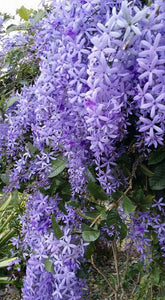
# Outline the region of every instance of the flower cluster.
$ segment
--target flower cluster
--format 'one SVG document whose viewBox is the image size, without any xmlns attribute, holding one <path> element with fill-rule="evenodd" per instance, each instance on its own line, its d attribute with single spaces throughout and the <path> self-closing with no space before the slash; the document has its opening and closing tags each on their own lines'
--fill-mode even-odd
<svg viewBox="0 0 165 300">
<path fill-rule="evenodd" d="M 154 221 L 153 228 L 155 232 L 157 235 L 160 247 L 161 247 L 162 256 L 164 256 L 165 258 L 165 224 L 164 220 L 165 214 L 165 202 L 164 204 L 163 199 L 162 196 L 159 200 L 155 200 L 153 206 L 152 204 L 152 208 L 157 208 L 158 210 L 158 214 L 154 214 Z"/>
<path fill-rule="evenodd" d="M 154 202 L 149 210 L 143 212 L 137 211 L 130 214 L 130 215 L 126 214 L 120 209 L 120 213 L 123 220 L 127 225 L 128 233 L 125 241 L 126 245 L 128 251 L 132 251 L 136 250 L 139 255 L 139 259 L 142 261 L 152 261 L 152 232 L 154 231 L 157 235 L 159 245 L 160 245 L 162 256 L 165 256 L 165 225 L 164 220 L 165 212 L 163 198 L 158 199 L 160 200 L 154 200 Z"/>
<path fill-rule="evenodd" d="M 150 8 L 150 14 L 147 20 L 145 21 L 146 25 L 142 32 L 139 51 L 137 59 L 138 67 L 137 66 L 138 77 L 137 94 L 134 99 L 137 101 L 140 109 L 139 125 L 139 130 L 142 134 L 144 139 L 145 145 L 149 146 L 154 145 L 155 149 L 158 144 L 163 144 L 164 130 L 165 95 L 165 91 L 164 87 L 165 79 L 164 63 L 165 61 L 164 57 L 165 53 L 165 41 L 164 34 L 165 26 L 164 5 L 163 1 L 156 1 Z M 157 10 L 159 6 L 159 15 L 157 18 Z"/>
<path fill-rule="evenodd" d="M 117 190 L 121 185 L 127 181 L 116 166 L 118 160 L 127 150 L 129 145 L 124 142 L 128 138 L 136 140 L 137 147 L 141 152 L 141 147 L 156 147 L 163 144 L 165 115 L 165 72 L 164 68 L 165 58 L 165 5 L 163 0 L 156 0 L 150 5 L 142 7 L 140 1 L 102 0 L 53 0 L 52 8 L 41 22 L 33 37 L 33 46 L 40 64 L 40 73 L 35 80 L 34 84 L 25 87 L 17 94 L 18 100 L 15 106 L 7 110 L 5 123 L 0 124 L 0 158 L 5 150 L 10 166 L 10 181 L 18 190 L 21 186 L 26 187 L 33 182 L 38 184 L 39 188 L 49 189 L 52 182 L 51 172 L 53 163 L 59 159 L 66 161 L 66 172 L 62 173 L 62 180 L 68 179 L 72 189 L 72 200 L 78 199 L 77 194 L 82 199 L 88 183 L 88 168 L 93 167 L 97 181 L 108 195 Z M 28 197 L 25 214 L 21 217 L 22 231 L 22 245 L 25 257 L 28 257 L 26 273 L 23 290 L 23 300 L 62 299 L 82 299 L 83 295 L 82 288 L 85 283 L 77 278 L 76 274 L 84 255 L 84 245 L 76 234 L 72 234 L 75 229 L 79 230 L 79 220 L 74 209 L 65 204 L 65 213 L 60 210 L 58 205 L 61 200 L 55 195 L 56 189 L 52 197 L 44 196 L 37 190 Z M 147 212 L 131 216 L 128 226 L 128 234 L 140 255 L 141 259 L 146 259 L 146 249 L 151 247 L 151 239 L 147 237 L 150 226 L 158 235 L 159 242 L 163 254 L 164 248 L 164 225 L 160 226 L 162 217 L 153 215 Z M 58 221 L 59 229 L 62 236 L 58 239 L 52 228 L 52 214 Z M 110 237 L 119 235 L 113 225 L 109 228 L 105 227 L 103 231 Z M 29 41 L 20 35 L 16 38 L 19 46 Z M 13 42 L 9 40 L 4 45 L 5 50 L 14 46 Z M 158 207 L 162 207 L 161 201 L 155 203 Z M 18 240 L 13 240 L 16 246 Z"/>
<path fill-rule="evenodd" d="M 24 257 L 28 259 L 23 289 L 23 300 L 50 299 L 54 299 L 58 300 L 63 299 L 82 299 L 85 289 L 85 283 L 75 275 L 80 267 L 80 263 L 83 259 L 85 245 L 80 238 L 75 235 L 73 237 L 72 233 L 74 225 L 71 221 L 72 217 L 76 222 L 76 217 L 74 211 L 66 207 L 68 214 L 65 214 L 59 211 L 58 204 L 61 200 L 56 197 L 53 199 L 43 195 L 36 191 L 33 195 L 29 196 L 26 205 L 26 210 L 24 214 L 21 218 L 22 229 L 21 234 L 23 238 L 18 241 L 17 239 L 13 239 L 13 244 L 17 245 L 19 242 L 19 247 L 22 247 L 24 252 Z M 52 223 L 51 218 L 53 214 L 57 220 L 61 220 L 62 225 L 60 227 L 61 237 L 56 237 L 51 227 Z"/>
<path fill-rule="evenodd" d="M 40 75 L 37 79 L 34 86 L 24 90 L 21 94 L 16 113 L 8 116 L 9 129 L 8 138 L 8 149 L 12 156 L 14 148 L 19 152 L 19 166 L 14 165 L 14 178 L 16 179 L 19 167 L 25 181 L 38 172 L 46 174 L 50 173 L 50 161 L 53 154 L 60 153 L 67 158 L 67 163 L 69 178 L 72 188 L 73 194 L 82 192 L 87 182 L 87 167 L 94 163 L 98 181 L 108 194 L 116 190 L 121 185 L 120 174 L 115 167 L 117 160 L 125 150 L 121 142 L 129 135 L 130 124 L 129 119 L 132 114 L 136 114 L 139 119 L 136 126 L 140 133 L 137 137 L 148 146 L 162 144 L 164 132 L 164 53 L 164 16 L 161 12 L 158 19 L 156 13 L 157 6 L 163 11 L 163 2 L 157 1 L 152 5 L 141 9 L 134 3 L 128 3 L 124 1 L 115 2 L 112 9 L 112 3 L 101 1 L 92 1 L 79 2 L 72 0 L 69 5 L 62 1 L 54 1 L 54 7 L 43 22 L 41 30 L 37 31 L 35 43 L 40 61 Z M 40 153 L 31 167 L 31 172 L 25 176 L 28 157 L 26 135 L 32 139 L 32 144 L 38 148 Z M 47 150 L 50 146 L 52 155 L 48 157 Z M 162 14 L 161 22 L 158 21 Z M 150 32 L 147 27 L 151 27 Z"/>
</svg>

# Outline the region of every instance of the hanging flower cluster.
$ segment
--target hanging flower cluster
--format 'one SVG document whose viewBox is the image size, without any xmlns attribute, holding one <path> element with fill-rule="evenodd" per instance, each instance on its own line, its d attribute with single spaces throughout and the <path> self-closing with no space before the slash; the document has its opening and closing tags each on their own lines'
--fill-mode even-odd
<svg viewBox="0 0 165 300">
<path fill-rule="evenodd" d="M 22 180 L 28 179 L 37 172 L 49 174 L 50 170 L 50 162 L 54 153 L 62 153 L 67 159 L 69 179 L 72 186 L 73 194 L 82 192 L 87 182 L 87 166 L 95 164 L 97 179 L 108 194 L 116 190 L 121 183 L 119 172 L 114 167 L 118 158 L 125 149 L 122 143 L 123 139 L 129 135 L 130 122 L 128 117 L 134 114 L 138 115 L 136 127 L 139 132 L 138 139 L 147 146 L 163 144 L 164 128 L 164 55 L 165 50 L 164 41 L 164 25 L 163 2 L 157 1 L 152 5 L 141 9 L 133 3 L 122 2 L 115 2 L 113 8 L 108 1 L 88 1 L 82 2 L 72 1 L 68 4 L 63 1 L 56 1 L 53 10 L 47 16 L 40 31 L 36 36 L 36 45 L 40 62 L 40 70 L 41 74 L 36 81 L 35 86 L 24 90 L 21 94 L 15 115 L 8 115 L 9 130 L 8 137 L 8 152 L 12 154 L 14 149 L 18 153 L 13 178 L 19 177 L 20 171 Z M 27 142 L 24 136 L 28 134 L 32 140 L 32 144 L 37 147 L 40 151 L 35 160 L 31 160 L 27 148 Z M 159 19 L 157 15 L 157 7 L 159 7 Z M 25 169 L 28 164 L 28 175 Z M 51 148 L 51 153 L 46 149 Z"/>
<path fill-rule="evenodd" d="M 23 300 L 41 299 L 41 295 L 43 295 L 43 299 L 82 299 L 83 295 L 83 289 L 85 292 L 85 283 L 75 275 L 80 267 L 80 261 L 83 261 L 84 252 L 85 248 L 85 244 L 75 236 L 73 237 L 71 234 L 75 226 L 71 220 L 75 220 L 75 225 L 77 225 L 75 212 L 70 207 L 66 208 L 67 214 L 60 212 L 58 208 L 58 204 L 61 200 L 57 198 L 53 199 L 45 196 L 36 191 L 33 195 L 29 196 L 26 206 L 26 210 L 24 214 L 21 218 L 22 230 L 22 239 L 18 241 L 13 238 L 13 244 L 19 243 L 19 247 L 24 247 L 24 255 L 28 260 L 26 268 L 26 275 L 23 288 Z M 56 236 L 56 238 L 52 228 L 51 216 L 54 216 L 57 221 L 61 220 L 63 225 Z"/>
<path fill-rule="evenodd" d="M 17 94 L 18 98 L 16 107 L 8 110 L 4 124 L 0 124 L 0 157 L 6 155 L 10 165 L 10 181 L 15 188 L 20 189 L 23 183 L 27 186 L 34 182 L 39 189 L 29 188 L 32 193 L 28 198 L 25 213 L 21 218 L 22 230 L 20 244 L 27 259 L 27 266 L 23 289 L 23 300 L 62 299 L 80 299 L 84 297 L 85 284 L 83 280 L 77 278 L 76 274 L 84 257 L 85 246 L 77 232 L 81 230 L 76 210 L 65 204 L 63 211 L 59 210 L 60 196 L 46 197 L 39 191 L 44 187 L 44 193 L 50 188 L 53 169 L 53 165 L 63 161 L 67 170 L 62 179 L 68 178 L 72 191 L 72 200 L 82 199 L 82 206 L 79 213 L 83 213 L 84 197 L 87 188 L 90 167 L 94 168 L 96 179 L 108 196 L 117 190 L 123 183 L 126 185 L 127 180 L 116 166 L 122 154 L 128 150 L 125 140 L 130 137 L 132 127 L 134 128 L 133 139 L 135 139 L 138 151 L 162 145 L 164 140 L 165 106 L 165 4 L 163 0 L 156 0 L 149 6 L 142 7 L 140 1 L 78 0 L 56 0 L 52 2 L 53 7 L 42 21 L 34 37 L 34 44 L 40 64 L 40 73 L 36 79 L 34 84 L 23 88 L 21 92 Z M 160 215 L 153 221 L 148 212 L 132 217 L 128 231 L 134 245 L 141 254 L 141 259 L 145 259 L 145 248 L 151 246 L 151 240 L 146 237 L 150 225 L 159 236 L 159 243 L 164 254 L 164 227 L 159 228 L 162 220 Z M 52 215 L 58 220 L 61 236 L 57 239 L 52 227 Z M 105 227 L 105 233 L 114 235 Z M 161 201 L 153 205 L 161 206 Z M 113 225 L 109 228 L 113 232 Z M 16 239 L 12 242 L 17 244 Z"/>
</svg>

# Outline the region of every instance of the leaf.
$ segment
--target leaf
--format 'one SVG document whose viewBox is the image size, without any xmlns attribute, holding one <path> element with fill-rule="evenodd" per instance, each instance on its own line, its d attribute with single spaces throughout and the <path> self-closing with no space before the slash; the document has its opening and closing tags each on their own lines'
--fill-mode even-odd
<svg viewBox="0 0 165 300">
<path fill-rule="evenodd" d="M 6 33 L 9 33 L 13 31 L 16 31 L 20 29 L 21 28 L 16 25 L 12 24 L 10 24 L 6 29 Z"/>
<path fill-rule="evenodd" d="M 2 239 L 0 241 L 0 247 L 1 247 L 7 242 L 15 235 L 16 231 L 16 229 L 13 229 L 3 235 Z"/>
<path fill-rule="evenodd" d="M 16 96 L 14 97 L 9 98 L 6 104 L 7 109 L 8 108 L 12 106 L 19 98 Z"/>
<path fill-rule="evenodd" d="M 146 274 L 141 278 L 140 283 L 142 285 L 146 284 L 147 280 L 148 282 L 148 276 L 150 275 Z"/>
<path fill-rule="evenodd" d="M 60 159 L 55 159 L 57 160 L 53 161 L 52 170 L 53 170 L 52 173 L 47 177 L 52 178 L 60 174 L 66 167 L 65 162 L 66 164 L 66 159 L 64 159 L 58 158 Z"/>
<path fill-rule="evenodd" d="M 100 231 L 98 230 L 96 230 L 83 223 L 82 224 L 81 228 L 82 230 L 82 237 L 85 242 L 92 242 L 98 239 L 100 235 Z"/>
<path fill-rule="evenodd" d="M 112 274 L 113 273 L 108 273 L 108 275 L 110 279 L 111 283 L 112 281 L 113 286 L 116 286 L 117 280 Z"/>
<path fill-rule="evenodd" d="M 120 218 L 121 222 L 118 223 L 118 229 L 117 229 L 120 234 L 120 237 L 122 241 L 127 235 L 127 226 L 123 223 L 121 219 Z"/>
<path fill-rule="evenodd" d="M 94 245 L 95 244 L 91 243 L 86 247 L 85 256 L 85 257 L 87 260 L 90 259 L 91 255 L 94 253 L 95 247 L 94 249 Z"/>
<path fill-rule="evenodd" d="M 54 214 L 53 213 L 51 219 L 52 225 L 54 232 L 56 238 L 59 239 L 63 236 L 63 232 L 60 228 L 55 218 Z"/>
<path fill-rule="evenodd" d="M 0 268 L 2 268 L 10 266 L 11 262 L 17 259 L 17 257 L 13 257 L 11 258 L 5 259 L 1 261 L 0 262 Z"/>
<path fill-rule="evenodd" d="M 154 175 L 150 178 L 149 179 L 150 188 L 153 190 L 161 190 L 165 188 L 165 163 L 162 164 L 157 166 L 154 171 Z"/>
<path fill-rule="evenodd" d="M 12 193 L 11 197 L 11 201 L 12 205 L 16 207 L 18 205 L 19 201 L 19 197 L 18 190 L 14 190 Z"/>
<path fill-rule="evenodd" d="M 35 24 L 41 20 L 45 15 L 45 12 L 41 10 L 39 10 L 35 15 L 33 19 L 33 24 Z"/>
<path fill-rule="evenodd" d="M 139 188 L 137 191 L 136 189 L 133 195 L 134 199 L 134 200 L 137 204 L 142 203 L 143 203 L 145 196 L 143 189 Z"/>
<path fill-rule="evenodd" d="M 102 186 L 100 186 L 94 182 L 93 182 L 90 180 L 88 184 L 88 190 L 94 197 L 95 198 L 101 200 L 108 200 L 108 197 L 106 193 L 101 187 Z"/>
<path fill-rule="evenodd" d="M 142 203 L 141 201 L 141 207 L 144 209 L 151 207 L 152 203 L 152 201 L 155 197 L 155 195 L 148 194 L 144 199 Z"/>
<path fill-rule="evenodd" d="M 45 268 L 48 272 L 52 273 L 55 273 L 54 269 L 54 265 L 51 261 L 50 258 L 46 258 L 44 264 L 45 264 Z"/>
<path fill-rule="evenodd" d="M 15 213 L 16 212 L 12 210 L 12 211 L 4 221 L 5 222 L 1 222 L 2 224 L 0 228 L 0 234 L 2 232 L 5 227 L 9 224 L 12 219 L 14 219 Z"/>
<path fill-rule="evenodd" d="M 85 213 L 85 215 L 83 217 L 90 220 L 93 220 L 99 216 L 100 216 L 101 221 L 102 220 L 105 220 L 106 218 L 106 209 L 105 207 L 97 206 L 96 205 L 97 210 L 90 211 Z"/>
<path fill-rule="evenodd" d="M 160 280 L 160 272 L 158 268 L 157 268 L 155 264 L 152 269 L 153 283 L 156 285 L 158 285 Z"/>
<path fill-rule="evenodd" d="M 4 211 L 7 207 L 9 204 L 11 200 L 11 192 L 8 198 L 8 199 L 5 200 L 5 203 L 4 201 L 1 207 L 0 206 L 0 211 Z"/>
<path fill-rule="evenodd" d="M 126 237 L 127 233 L 127 227 L 122 221 L 117 210 L 114 207 L 113 209 L 109 211 L 107 217 L 106 222 L 108 226 L 111 230 L 111 226 L 114 226 L 114 230 L 120 234 L 120 238 L 123 239 Z"/>
<path fill-rule="evenodd" d="M 2 173 L 1 178 L 2 182 L 6 184 L 7 185 L 9 185 L 9 175 L 5 173 Z"/>
<path fill-rule="evenodd" d="M 115 225 L 119 217 L 118 211 L 114 208 L 108 212 L 107 218 L 106 222 L 108 226 Z"/>
<path fill-rule="evenodd" d="M 0 284 L 11 284 L 11 281 L 7 278 L 9 277 L 0 277 Z"/>
<path fill-rule="evenodd" d="M 80 267 L 77 272 L 76 275 L 78 278 L 83 279 L 88 279 L 89 277 L 89 273 L 86 266 L 84 265 L 86 264 L 81 263 Z"/>
<path fill-rule="evenodd" d="M 143 163 L 142 165 L 141 163 L 140 168 L 143 174 L 147 176 L 147 177 L 151 177 L 155 174 L 147 168 Z"/>
<path fill-rule="evenodd" d="M 101 220 L 105 220 L 107 216 L 106 209 L 106 208 L 107 207 L 103 206 L 96 205 L 96 208 L 99 212 L 101 216 Z"/>
<path fill-rule="evenodd" d="M 133 212 L 136 208 L 136 207 L 128 197 L 124 194 L 123 195 L 123 199 L 122 204 L 124 212 L 124 213 L 129 214 Z"/>
<path fill-rule="evenodd" d="M 71 200 L 67 202 L 67 207 L 69 205 L 70 206 L 79 208 L 81 205 L 80 203 L 75 201 L 76 200 Z"/>
<path fill-rule="evenodd" d="M 91 219 L 92 220 L 96 218 L 100 215 L 100 212 L 96 210 L 88 212 L 86 212 L 84 217 L 87 219 Z"/>
<path fill-rule="evenodd" d="M 150 157 L 148 161 L 148 165 L 153 165 L 157 164 L 161 162 L 165 159 L 165 151 L 155 151 L 157 152 L 153 152 Z"/>
<path fill-rule="evenodd" d="M 93 168 L 88 168 L 87 171 L 87 177 L 89 181 L 96 182 L 96 180 L 94 172 L 92 169 Z"/>
<path fill-rule="evenodd" d="M 30 20 L 29 19 L 30 14 L 31 16 L 32 10 L 27 9 L 23 6 L 22 5 L 20 9 L 17 9 L 17 12 L 22 19 L 26 21 Z"/>
</svg>

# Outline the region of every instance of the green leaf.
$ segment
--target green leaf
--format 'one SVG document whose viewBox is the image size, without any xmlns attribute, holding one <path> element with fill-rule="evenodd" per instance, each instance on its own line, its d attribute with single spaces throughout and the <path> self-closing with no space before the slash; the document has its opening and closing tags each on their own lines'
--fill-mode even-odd
<svg viewBox="0 0 165 300">
<path fill-rule="evenodd" d="M 0 234 L 4 229 L 12 220 L 13 218 L 14 220 L 15 215 L 15 211 L 12 210 L 12 211 L 4 222 L 2 222 L 2 224 L 0 228 Z"/>
<path fill-rule="evenodd" d="M 9 33 L 13 31 L 16 31 L 20 29 L 21 28 L 16 25 L 12 24 L 11 24 L 6 28 L 6 32 Z"/>
<path fill-rule="evenodd" d="M 52 225 L 54 232 L 56 238 L 59 239 L 63 236 L 63 232 L 60 228 L 55 218 L 54 213 L 51 218 Z"/>
<path fill-rule="evenodd" d="M 112 284 L 114 285 L 112 286 L 116 286 L 117 280 L 112 274 L 113 273 L 108 273 L 108 275 Z"/>
<path fill-rule="evenodd" d="M 19 201 L 19 197 L 18 190 L 14 190 L 11 195 L 11 202 L 13 207 L 16 207 L 18 205 Z"/>
<path fill-rule="evenodd" d="M 143 163 L 142 165 L 141 163 L 140 168 L 143 174 L 147 176 L 147 177 L 151 177 L 155 174 L 147 168 Z"/>
<path fill-rule="evenodd" d="M 152 195 L 150 194 L 146 196 L 141 204 L 142 208 L 146 208 L 144 209 L 151 207 L 152 203 L 152 201 L 155 197 L 155 195 Z"/>
<path fill-rule="evenodd" d="M 117 229 L 120 234 L 120 237 L 122 241 L 127 235 L 127 226 L 123 223 L 121 219 L 120 218 L 120 222 L 118 224 L 118 228 Z"/>
<path fill-rule="evenodd" d="M 25 80 L 21 80 L 18 82 L 22 85 L 28 85 L 28 81 L 24 79 Z"/>
<path fill-rule="evenodd" d="M 133 212 L 136 208 L 136 207 L 128 197 L 124 194 L 123 195 L 123 199 L 122 204 L 124 212 L 124 213 L 129 214 Z"/>
<path fill-rule="evenodd" d="M 102 201 L 107 200 L 108 200 L 108 197 L 106 193 L 101 187 L 102 186 L 100 186 L 94 182 L 93 182 L 90 180 L 88 184 L 88 191 L 93 195 L 95 199 L 104 200 Z"/>
<path fill-rule="evenodd" d="M 145 202 L 144 201 L 145 195 L 143 189 L 139 188 L 137 191 L 136 189 L 133 195 L 134 199 L 137 204 Z"/>
<path fill-rule="evenodd" d="M 55 273 L 54 269 L 54 265 L 51 261 L 50 258 L 46 258 L 48 259 L 45 259 L 44 265 L 45 263 L 45 268 L 47 271 L 51 273 Z"/>
<path fill-rule="evenodd" d="M 23 6 L 22 5 L 20 9 L 17 9 L 17 12 L 22 19 L 26 21 L 30 20 L 29 19 L 30 14 L 31 16 L 32 10 L 27 9 Z"/>
<path fill-rule="evenodd" d="M 2 182 L 6 184 L 7 185 L 9 185 L 9 175 L 6 173 L 2 173 L 1 178 Z"/>
<path fill-rule="evenodd" d="M 152 269 L 153 282 L 156 286 L 157 285 L 159 284 L 160 276 L 160 271 L 155 264 Z"/>
<path fill-rule="evenodd" d="M 10 66 L 10 62 L 8 61 L 7 60 L 3 68 L 5 69 L 9 69 L 7 68 Z"/>
<path fill-rule="evenodd" d="M 6 108 L 8 108 L 12 106 L 19 98 L 16 96 L 14 97 L 9 98 L 6 104 Z"/>
<path fill-rule="evenodd" d="M 33 19 L 33 24 L 35 24 L 41 20 L 45 15 L 45 12 L 41 10 L 39 10 L 35 15 Z"/>
<path fill-rule="evenodd" d="M 52 178 L 60 174 L 66 167 L 65 162 L 66 164 L 66 159 L 64 159 L 58 158 L 60 159 L 56 159 L 54 162 L 53 160 L 52 169 L 53 170 L 52 173 L 47 177 Z"/>
<path fill-rule="evenodd" d="M 161 190 L 165 188 L 165 163 L 162 164 L 156 167 L 154 171 L 154 175 L 150 178 L 149 179 L 150 188 L 153 190 Z"/>
<path fill-rule="evenodd" d="M 118 223 L 118 220 L 120 217 L 117 210 L 114 208 L 108 212 L 107 219 L 106 221 L 108 226 L 111 226 L 116 224 L 117 221 Z"/>
<path fill-rule="evenodd" d="M 76 274 L 77 277 L 81 279 L 88 279 L 89 277 L 89 273 L 87 267 L 86 268 L 85 264 L 81 263 L 80 270 L 79 268 Z"/>
<path fill-rule="evenodd" d="M 161 162 L 165 159 L 165 151 L 156 151 L 152 153 L 148 161 L 148 165 L 153 165 L 157 164 Z"/>
<path fill-rule="evenodd" d="M 106 222 L 108 227 L 114 226 L 115 231 L 118 232 L 119 232 L 121 240 L 122 239 L 124 239 L 126 237 L 127 233 L 127 227 L 122 221 L 117 210 L 118 209 L 113 208 L 113 209 L 109 211 L 107 217 Z"/>
<path fill-rule="evenodd" d="M 9 277 L 0 277 L 0 284 L 11 284 L 11 281 L 7 278 Z"/>
<path fill-rule="evenodd" d="M 82 216 L 85 218 L 91 220 L 93 220 L 99 216 L 100 216 L 101 221 L 102 220 L 105 220 L 106 218 L 106 209 L 105 207 L 97 206 L 96 205 L 97 210 L 90 211 L 85 213 L 86 214 Z"/>
<path fill-rule="evenodd" d="M 87 260 L 91 258 L 91 256 L 94 252 L 95 248 L 94 249 L 94 245 L 92 242 L 86 247 L 85 256 L 85 257 Z"/>
<path fill-rule="evenodd" d="M 0 261 L 0 268 L 2 268 L 10 266 L 11 262 L 15 260 L 16 258 L 17 260 L 17 257 L 13 257 L 11 258 L 5 259 Z"/>
<path fill-rule="evenodd" d="M 11 199 L 11 192 L 9 196 L 5 201 L 5 203 L 4 201 L 0 208 L 0 211 L 4 211 L 10 203 Z"/>
<path fill-rule="evenodd" d="M 75 201 L 76 200 L 71 200 L 67 202 L 67 207 L 68 205 L 74 207 L 78 208 L 82 205 L 80 203 Z"/>
<path fill-rule="evenodd" d="M 0 241 L 0 247 L 2 247 L 6 242 L 10 242 L 9 241 L 13 236 L 14 238 L 15 232 L 16 234 L 16 229 L 14 229 L 10 230 L 10 231 L 5 233 L 4 231 L 4 234 L 1 240 Z"/>
<path fill-rule="evenodd" d="M 92 168 L 88 168 L 87 171 L 87 177 L 89 181 L 96 182 L 96 180 L 94 172 Z"/>
<path fill-rule="evenodd" d="M 82 224 L 81 228 L 82 230 L 82 237 L 85 242 L 92 242 L 98 239 L 100 235 L 100 231 L 98 230 L 96 230 L 83 223 Z"/>
<path fill-rule="evenodd" d="M 84 217 L 87 219 L 93 220 L 93 219 L 97 218 L 100 214 L 100 212 L 96 210 L 90 212 L 86 212 Z"/>
</svg>

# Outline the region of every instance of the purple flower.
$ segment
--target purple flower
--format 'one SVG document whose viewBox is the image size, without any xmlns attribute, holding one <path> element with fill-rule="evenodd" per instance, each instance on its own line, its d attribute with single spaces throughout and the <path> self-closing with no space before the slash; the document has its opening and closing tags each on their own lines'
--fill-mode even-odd
<svg viewBox="0 0 165 300">
<path fill-rule="evenodd" d="M 160 210 L 158 211 L 162 211 L 163 207 L 164 205 L 165 207 L 165 203 L 162 202 L 163 200 L 162 196 L 159 200 L 154 199 L 154 204 L 152 204 L 152 207 L 156 207 Z"/>
</svg>

